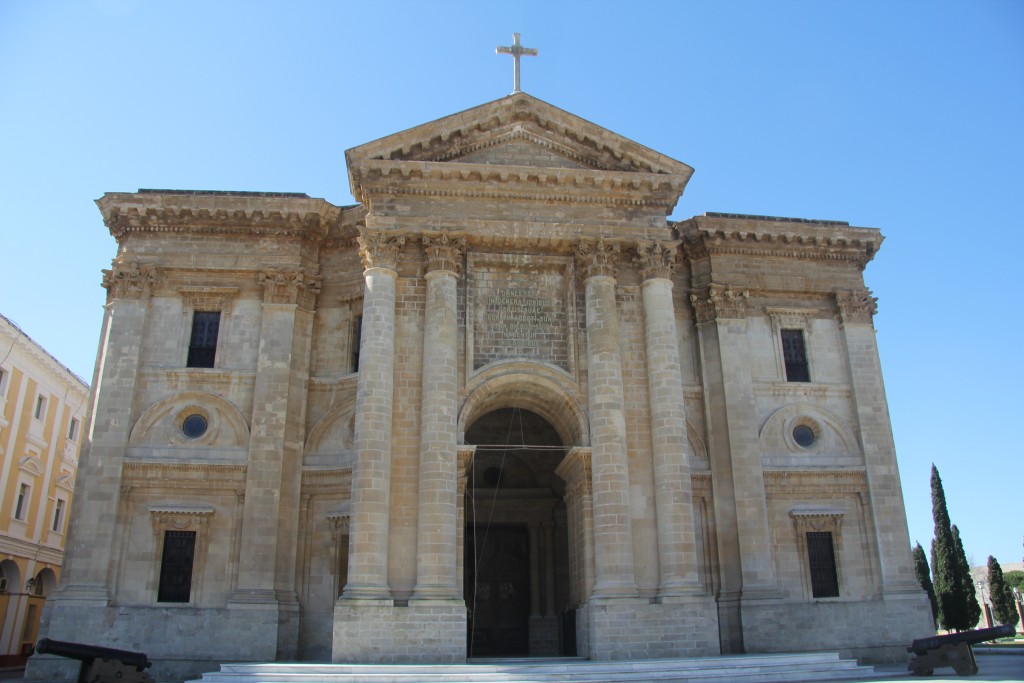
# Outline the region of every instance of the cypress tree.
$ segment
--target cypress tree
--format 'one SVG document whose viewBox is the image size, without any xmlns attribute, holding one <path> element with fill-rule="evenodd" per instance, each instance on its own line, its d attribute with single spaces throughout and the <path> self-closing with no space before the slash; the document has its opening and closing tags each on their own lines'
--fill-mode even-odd
<svg viewBox="0 0 1024 683">
<path fill-rule="evenodd" d="M 963 586 L 963 592 L 966 597 L 966 614 L 967 624 L 964 628 L 969 629 L 974 628 L 978 623 L 982 614 L 982 609 L 976 596 L 976 589 L 971 572 L 960 537 L 957 525 L 952 525 L 951 529 L 956 557 Z"/>
<path fill-rule="evenodd" d="M 1009 586 L 1005 581 L 1001 567 L 998 562 L 993 556 L 988 556 L 988 581 L 995 620 L 1000 624 L 1016 625 L 1019 619 L 1013 595 Z"/>
<path fill-rule="evenodd" d="M 913 547 L 913 558 L 915 574 L 918 581 L 922 588 L 926 593 L 929 599 L 933 618 L 933 623 L 935 623 L 938 617 L 938 607 L 933 584 L 931 579 L 929 566 L 923 549 L 919 542 Z"/>
<path fill-rule="evenodd" d="M 941 480 L 937 468 L 932 464 L 931 482 L 934 530 L 934 538 L 932 544 L 932 562 L 933 582 L 937 601 L 939 622 L 947 630 L 965 630 L 977 623 L 977 619 L 968 624 L 968 602 L 974 602 L 974 595 L 966 593 L 964 571 L 957 555 L 954 539 Z M 966 565 L 966 558 L 962 564 Z"/>
</svg>

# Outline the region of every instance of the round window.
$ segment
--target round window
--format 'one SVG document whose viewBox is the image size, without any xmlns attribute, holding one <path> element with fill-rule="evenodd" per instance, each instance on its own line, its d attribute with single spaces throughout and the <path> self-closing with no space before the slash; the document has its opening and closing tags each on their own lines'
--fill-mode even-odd
<svg viewBox="0 0 1024 683">
<path fill-rule="evenodd" d="M 801 424 L 794 428 L 792 433 L 794 441 L 800 446 L 804 448 L 807 448 L 813 445 L 815 441 L 815 433 L 809 426 Z"/>
<path fill-rule="evenodd" d="M 182 421 L 182 430 L 186 437 L 193 439 L 203 436 L 206 432 L 208 427 L 208 423 L 206 418 L 199 414 L 191 414 Z"/>
</svg>

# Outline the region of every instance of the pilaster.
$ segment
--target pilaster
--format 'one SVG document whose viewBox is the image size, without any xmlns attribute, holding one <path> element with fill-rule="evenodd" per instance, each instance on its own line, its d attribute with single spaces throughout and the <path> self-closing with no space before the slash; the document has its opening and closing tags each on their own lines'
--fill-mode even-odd
<svg viewBox="0 0 1024 683">
<path fill-rule="evenodd" d="M 858 435 L 864 454 L 875 540 L 880 564 L 883 595 L 898 593 L 917 593 L 919 589 L 913 569 L 904 502 L 872 316 L 877 312 L 877 300 L 868 289 L 856 290 L 843 290 L 834 292 L 838 320 L 847 359 L 857 418 Z"/>
<path fill-rule="evenodd" d="M 111 560 L 115 555 L 113 545 L 117 523 L 124 455 L 132 426 L 130 418 L 140 369 L 141 352 L 152 290 L 157 282 L 158 272 L 155 267 L 128 262 L 115 262 L 112 269 L 103 271 L 103 286 L 108 290 L 100 345 L 100 362 L 85 424 L 92 424 L 89 438 L 83 445 L 77 477 L 76 494 L 73 498 L 59 600 L 68 603 L 107 603 L 109 599 L 108 571 Z"/>
</svg>

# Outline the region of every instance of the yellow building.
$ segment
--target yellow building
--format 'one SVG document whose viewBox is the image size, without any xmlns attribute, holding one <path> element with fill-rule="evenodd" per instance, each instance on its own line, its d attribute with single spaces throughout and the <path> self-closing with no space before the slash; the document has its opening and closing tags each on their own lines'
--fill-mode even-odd
<svg viewBox="0 0 1024 683">
<path fill-rule="evenodd" d="M 67 519 L 76 475 L 80 445 L 84 437 L 84 421 L 90 387 L 6 317 L 0 317 L 0 491 L 0 666 L 23 663 L 36 638 L 42 607 L 58 581 L 63 556 Z"/>
</svg>

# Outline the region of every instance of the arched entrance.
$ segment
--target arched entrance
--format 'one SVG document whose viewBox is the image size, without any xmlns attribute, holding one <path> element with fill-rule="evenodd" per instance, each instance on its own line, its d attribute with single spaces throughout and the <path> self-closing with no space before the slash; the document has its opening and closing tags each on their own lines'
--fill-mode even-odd
<svg viewBox="0 0 1024 683">
<path fill-rule="evenodd" d="M 465 505 L 465 544 L 464 593 L 469 613 L 467 650 L 469 657 L 550 656 L 575 654 L 575 625 L 571 622 L 566 508 L 563 500 L 565 483 L 554 472 L 567 450 L 557 430 L 544 418 L 528 410 L 515 407 L 501 407 L 478 417 L 466 431 L 465 444 L 477 446 L 467 478 Z"/>
</svg>

